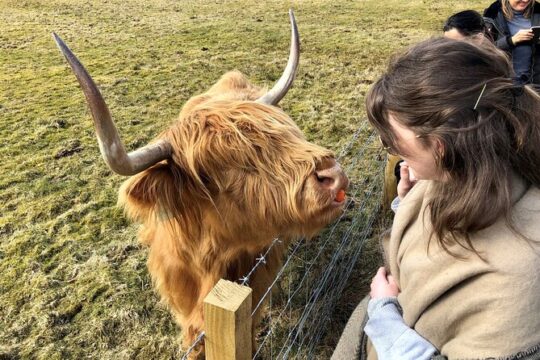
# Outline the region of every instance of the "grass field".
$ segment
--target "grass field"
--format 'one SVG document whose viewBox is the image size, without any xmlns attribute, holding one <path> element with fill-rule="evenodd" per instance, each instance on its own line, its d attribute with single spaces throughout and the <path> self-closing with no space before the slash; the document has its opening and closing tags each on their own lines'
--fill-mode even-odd
<svg viewBox="0 0 540 360">
<path fill-rule="evenodd" d="M 288 55 L 290 29 L 287 12 L 291 6 L 295 11 L 302 43 L 300 67 L 294 86 L 281 104 L 312 141 L 338 151 L 349 139 L 364 117 L 364 96 L 369 86 L 383 70 L 391 54 L 419 40 L 438 34 L 446 16 L 466 8 L 481 10 L 491 1 L 421 0 L 246 1 L 98 0 L 1 0 L 0 9 L 0 220 L 0 359 L 167 359 L 179 357 L 179 330 L 154 293 L 145 265 L 147 250 L 136 242 L 137 225 L 128 223 L 115 204 L 122 177 L 112 173 L 101 160 L 90 117 L 82 93 L 50 35 L 55 30 L 85 64 L 102 90 L 129 151 L 149 141 L 171 122 L 187 99 L 208 89 L 226 70 L 239 69 L 257 84 L 269 86 L 280 76 Z M 356 277 L 354 281 L 365 283 L 369 279 Z M 348 315 L 341 311 L 339 325 Z"/>
</svg>

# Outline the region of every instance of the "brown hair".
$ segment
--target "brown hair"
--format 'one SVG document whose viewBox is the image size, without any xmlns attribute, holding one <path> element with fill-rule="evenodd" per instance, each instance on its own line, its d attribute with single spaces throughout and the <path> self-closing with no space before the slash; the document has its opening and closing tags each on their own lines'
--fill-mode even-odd
<svg viewBox="0 0 540 360">
<path fill-rule="evenodd" d="M 502 215 L 513 230 L 511 218 L 511 177 L 514 172 L 536 187 L 540 186 L 540 98 L 530 87 L 517 87 L 511 82 L 512 66 L 506 57 L 492 45 L 488 43 L 476 46 L 467 42 L 436 38 L 419 43 L 391 62 L 387 71 L 373 86 L 367 95 L 366 104 L 368 119 L 378 131 L 383 141 L 400 152 L 389 124 L 389 113 L 397 121 L 419 135 L 419 139 L 426 147 L 436 139 L 443 144 L 444 152 L 437 161 L 440 170 L 447 174 L 448 180 L 444 182 L 435 182 L 433 196 L 429 201 L 430 219 L 433 226 L 433 235 L 447 252 L 450 245 L 457 244 L 476 253 L 468 235 L 492 225 Z M 475 110 L 475 105 L 485 84 L 485 89 Z"/>
<path fill-rule="evenodd" d="M 501 4 L 502 10 L 504 17 L 508 20 L 512 20 L 514 16 L 514 11 L 511 6 L 509 0 L 501 0 Z M 523 16 L 528 19 L 532 17 L 530 16 L 532 15 L 535 2 L 534 0 L 531 0 L 529 4 L 523 13 Z"/>
</svg>

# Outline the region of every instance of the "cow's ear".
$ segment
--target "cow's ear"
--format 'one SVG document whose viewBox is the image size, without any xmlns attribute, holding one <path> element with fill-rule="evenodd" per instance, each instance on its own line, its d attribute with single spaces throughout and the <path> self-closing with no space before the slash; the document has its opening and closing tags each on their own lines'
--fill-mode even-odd
<svg viewBox="0 0 540 360">
<path fill-rule="evenodd" d="M 133 219 L 138 221 L 143 222 L 153 215 L 159 215 L 159 212 L 166 212 L 172 210 L 168 208 L 172 199 L 178 199 L 181 194 L 181 181 L 170 165 L 166 163 L 160 163 L 128 179 L 120 188 L 118 204 L 124 208 L 128 216 Z"/>
</svg>

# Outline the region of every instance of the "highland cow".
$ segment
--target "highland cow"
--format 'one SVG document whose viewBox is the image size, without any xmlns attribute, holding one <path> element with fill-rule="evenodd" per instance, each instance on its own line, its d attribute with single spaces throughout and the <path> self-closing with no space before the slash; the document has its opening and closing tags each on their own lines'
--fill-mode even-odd
<svg viewBox="0 0 540 360">
<path fill-rule="evenodd" d="M 101 152 L 109 167 L 118 174 L 131 176 L 120 188 L 119 202 L 130 218 L 142 224 L 139 239 L 149 247 L 148 269 L 158 292 L 184 331 L 184 345 L 189 345 L 204 327 L 202 308 L 203 300 L 220 278 L 235 281 L 247 274 L 254 264 L 258 255 L 266 251 L 274 238 L 279 237 L 284 243 L 271 249 L 265 266 L 259 267 L 249 280 L 253 291 L 253 304 L 257 304 L 277 273 L 287 242 L 298 237 L 311 237 L 343 211 L 344 200 L 336 194 L 348 187 L 348 180 L 330 151 L 307 141 L 297 126 L 277 105 L 292 83 L 298 62 L 299 46 L 297 29 L 291 12 L 292 32 L 291 52 L 286 70 L 274 87 L 268 93 L 249 83 L 241 73 L 236 71 L 227 73 L 205 93 L 191 98 L 184 106 L 175 122 L 149 145 L 127 154 L 117 132 L 107 107 L 95 84 L 84 68 L 63 42 L 54 34 L 55 39 L 76 75 L 89 104 L 94 120 Z M 254 327 L 259 315 L 255 314 Z"/>
</svg>

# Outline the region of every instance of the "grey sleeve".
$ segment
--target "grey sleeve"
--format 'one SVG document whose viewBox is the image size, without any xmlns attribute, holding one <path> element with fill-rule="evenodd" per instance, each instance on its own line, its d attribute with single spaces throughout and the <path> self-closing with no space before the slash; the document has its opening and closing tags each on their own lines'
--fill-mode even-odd
<svg viewBox="0 0 540 360">
<path fill-rule="evenodd" d="M 399 197 L 395 197 L 391 204 L 391 210 L 395 213 L 396 213 L 398 208 L 400 204 L 400 200 Z"/>
<path fill-rule="evenodd" d="M 368 313 L 369 319 L 364 329 L 374 346 L 379 360 L 390 360 L 394 359 L 407 360 L 426 360 L 430 359 L 437 353 L 437 349 L 430 343 L 411 328 L 406 325 L 401 314 L 401 308 L 395 297 L 384 297 L 386 298 L 371 299 L 368 304 Z"/>
</svg>

